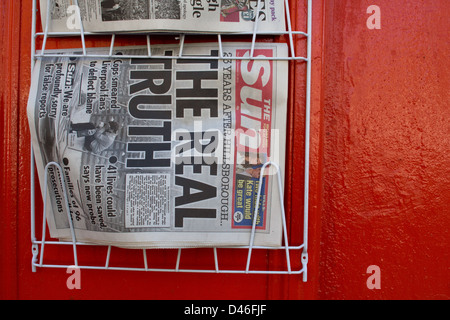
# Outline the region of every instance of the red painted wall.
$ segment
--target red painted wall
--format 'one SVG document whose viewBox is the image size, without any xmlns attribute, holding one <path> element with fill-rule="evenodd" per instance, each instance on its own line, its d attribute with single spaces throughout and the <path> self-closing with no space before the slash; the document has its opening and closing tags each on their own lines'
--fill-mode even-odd
<svg viewBox="0 0 450 320">
<path fill-rule="evenodd" d="M 446 0 L 389 1 L 385 0 L 314 0 L 312 124 L 309 282 L 303 285 L 300 276 L 265 276 L 177 274 L 82 270 L 82 290 L 72 291 L 66 288 L 67 275 L 63 269 L 44 269 L 31 273 L 30 216 L 30 143 L 25 109 L 28 96 L 30 64 L 31 0 L 5 0 L 0 2 L 1 77 L 0 81 L 1 135 L 0 144 L 3 164 L 1 169 L 0 278 L 0 299 L 330 299 L 446 299 L 450 298 L 449 277 L 449 163 L 447 154 L 449 149 L 449 22 L 450 2 Z M 286 182 L 286 206 L 292 233 L 301 226 L 303 166 L 302 156 L 304 145 L 304 66 L 297 64 L 291 71 L 288 159 Z M 367 7 L 374 4 L 381 8 L 382 30 L 370 30 L 366 27 Z M 381 290 L 369 290 L 366 285 L 368 265 L 379 265 L 381 272 Z M 303 0 L 291 1 L 294 23 L 298 29 L 305 29 Z M 283 254 L 272 252 L 255 258 L 259 262 L 283 265 Z M 105 250 L 79 253 L 88 260 L 103 259 Z M 118 250 L 113 261 L 123 262 L 133 258 L 134 253 Z M 190 265 L 200 257 L 213 257 L 211 252 L 202 251 L 186 260 Z M 70 255 L 56 250 L 55 254 L 70 260 Z M 299 50 L 304 49 L 304 40 L 297 41 Z M 37 211 L 42 210 L 42 203 L 37 201 Z M 167 259 L 174 259 L 172 252 L 167 254 Z M 225 258 L 234 259 L 225 251 Z"/>
<path fill-rule="evenodd" d="M 450 195 L 449 153 L 450 147 L 449 127 L 450 111 L 449 87 L 450 23 L 448 17 L 450 2 L 446 0 L 425 0 L 403 1 L 381 0 L 326 0 L 324 50 L 325 71 L 322 79 L 324 117 L 323 188 L 320 272 L 320 298 L 333 299 L 450 299 L 449 257 Z M 368 265 L 378 265 L 381 270 L 381 290 L 368 290 L 365 282 Z M 370 30 L 366 27 L 367 7 L 374 4 L 381 8 L 381 30 Z"/>
</svg>

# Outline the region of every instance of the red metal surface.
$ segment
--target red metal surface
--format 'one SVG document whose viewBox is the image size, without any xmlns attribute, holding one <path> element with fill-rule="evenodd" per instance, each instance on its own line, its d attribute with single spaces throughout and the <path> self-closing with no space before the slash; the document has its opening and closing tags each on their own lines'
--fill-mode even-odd
<svg viewBox="0 0 450 320">
<path fill-rule="evenodd" d="M 401 1 L 375 0 L 338 0 L 326 1 L 325 22 L 325 60 L 326 70 L 323 77 L 324 107 L 324 190 L 322 218 L 320 272 L 320 297 L 331 299 L 446 299 L 450 298 L 449 256 L 450 198 L 449 152 L 450 148 L 449 127 L 449 84 L 450 24 L 446 13 L 450 12 L 450 2 L 446 0 Z M 368 5 L 379 5 L 381 12 L 381 30 L 369 30 L 366 26 Z M 365 281 L 369 276 L 366 271 L 369 265 L 379 265 L 381 273 L 381 290 L 368 290 Z"/>
<path fill-rule="evenodd" d="M 315 299 L 374 299 L 449 298 L 449 201 L 449 94 L 449 22 L 450 2 L 446 0 L 398 1 L 376 0 L 314 0 L 314 12 L 312 123 L 309 283 L 303 284 L 300 276 L 258 276 L 199 274 L 177 274 L 82 270 L 82 290 L 69 290 L 65 285 L 69 275 L 62 269 L 41 269 L 36 273 L 31 273 L 30 216 L 30 147 L 26 110 L 30 68 L 31 0 L 5 0 L 0 2 L 1 65 L 0 100 L 2 110 L 0 126 L 2 135 L 0 142 L 3 163 L 1 172 L 0 275 L 0 298 L 17 299 Z M 286 182 L 286 205 L 291 231 L 301 227 L 302 219 L 296 218 L 303 205 L 303 165 L 304 133 L 304 65 L 299 65 L 291 69 L 291 83 L 298 83 L 290 87 L 289 152 Z M 366 269 L 371 265 L 379 265 L 381 272 L 381 290 L 368 290 Z M 368 7 L 375 4 L 381 8 L 381 30 L 369 30 L 366 25 Z M 256 261 L 284 265 L 283 253 L 273 252 L 256 256 Z M 80 256 L 88 262 L 105 258 L 106 250 L 87 251 L 80 248 Z M 135 253 L 113 249 L 112 262 L 126 263 L 134 258 Z M 304 29 L 302 1 L 291 1 L 299 29 Z M 173 252 L 148 255 L 155 264 L 162 264 L 164 259 L 175 260 Z M 213 252 L 201 251 L 189 257 L 184 263 L 195 266 L 197 258 L 210 255 L 213 267 Z M 70 252 L 48 251 L 70 262 Z M 299 51 L 304 49 L 305 41 L 298 41 Z M 42 203 L 37 200 L 37 211 L 42 210 Z M 234 259 L 226 251 L 226 259 Z"/>
</svg>

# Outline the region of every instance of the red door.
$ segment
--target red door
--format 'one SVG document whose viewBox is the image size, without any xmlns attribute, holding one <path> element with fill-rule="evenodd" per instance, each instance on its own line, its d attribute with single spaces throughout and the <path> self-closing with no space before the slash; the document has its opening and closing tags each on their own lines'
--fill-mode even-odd
<svg viewBox="0 0 450 320">
<path fill-rule="evenodd" d="M 449 68 L 449 0 L 400 1 L 374 0 L 313 0 L 311 151 L 308 283 L 302 283 L 302 275 L 253 275 L 169 273 L 81 270 L 81 290 L 70 290 L 66 284 L 69 274 L 63 269 L 43 268 L 33 273 L 31 267 L 30 204 L 30 140 L 26 112 L 30 80 L 31 22 L 32 0 L 5 0 L 0 2 L 1 28 L 1 127 L 2 136 L 0 142 L 3 162 L 1 174 L 0 275 L 0 298 L 5 299 L 415 299 L 448 299 L 450 295 L 448 270 L 449 266 L 448 205 L 450 201 L 448 168 Z M 296 63 L 290 69 L 288 143 L 285 203 L 291 235 L 301 229 L 304 182 L 305 64 Z M 293 25 L 296 30 L 305 30 L 305 0 L 290 1 Z M 111 264 L 131 264 L 133 260 L 142 258 L 142 252 L 112 249 Z M 183 263 L 194 267 L 199 259 L 208 259 L 214 268 L 214 254 L 207 249 L 189 253 Z M 254 258 L 259 262 L 277 266 L 284 265 L 283 252 L 265 252 Z M 150 252 L 147 260 L 157 266 L 176 259 L 177 252 Z M 79 255 L 88 262 L 104 259 L 107 253 L 104 248 L 94 250 L 81 248 Z M 378 266 L 381 288 L 369 288 L 370 266 Z M 48 255 L 71 261 L 71 249 L 49 249 Z M 48 45 L 55 47 L 75 47 L 81 45 L 77 39 Z M 305 50 L 305 41 L 299 38 L 294 40 L 299 50 Z M 43 210 L 38 194 L 35 206 L 38 213 Z M 369 28 L 368 24 L 377 22 L 380 18 L 380 29 Z M 234 259 L 233 254 L 224 251 L 224 259 Z M 368 10 L 373 4 L 379 8 L 379 13 Z"/>
</svg>

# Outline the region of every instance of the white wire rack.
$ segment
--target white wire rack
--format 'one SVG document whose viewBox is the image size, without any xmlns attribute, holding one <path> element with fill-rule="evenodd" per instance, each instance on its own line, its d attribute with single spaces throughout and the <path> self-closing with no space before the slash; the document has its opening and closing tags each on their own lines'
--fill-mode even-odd
<svg viewBox="0 0 450 320">
<path fill-rule="evenodd" d="M 255 246 L 254 241 L 256 226 L 256 219 L 254 219 L 251 231 L 250 244 L 246 246 L 227 248 L 210 248 L 205 250 L 212 250 L 214 258 L 214 268 L 181 268 L 182 250 L 199 250 L 197 249 L 177 249 L 176 261 L 172 267 L 156 268 L 151 267 L 147 256 L 148 250 L 159 251 L 152 249 L 129 249 L 133 250 L 142 250 L 143 261 L 140 267 L 128 267 L 112 266 L 110 262 L 111 258 L 112 247 L 107 245 L 106 261 L 101 265 L 79 265 L 79 248 L 95 246 L 77 241 L 71 218 L 69 217 L 72 241 L 51 241 L 46 238 L 46 222 L 45 215 L 47 204 L 44 200 L 44 207 L 40 216 L 42 220 L 42 231 L 40 241 L 36 236 L 36 214 L 35 205 L 36 201 L 35 174 L 34 165 L 31 166 L 31 232 L 32 254 L 32 271 L 36 272 L 38 268 L 67 268 L 75 266 L 81 269 L 163 272 L 213 273 L 248 274 L 303 274 L 303 282 L 307 282 L 308 246 L 308 236 L 310 143 L 311 69 L 312 65 L 311 56 L 312 32 L 312 6 L 313 0 L 303 0 L 307 10 L 306 32 L 292 30 L 289 1 L 285 0 L 287 32 L 258 32 L 258 19 L 255 20 L 253 32 L 243 33 L 237 35 L 247 37 L 251 51 L 250 58 L 236 57 L 232 59 L 262 59 L 253 55 L 258 36 L 285 35 L 290 48 L 288 56 L 284 57 L 264 58 L 263 59 L 292 61 L 296 63 L 304 63 L 306 67 L 306 74 L 305 147 L 305 166 L 303 222 L 303 230 L 299 230 L 299 234 L 303 233 L 303 243 L 299 245 L 289 245 L 288 231 L 283 201 L 284 197 L 281 172 L 277 169 L 278 193 L 282 204 L 280 208 L 282 218 L 283 236 L 283 245 L 279 247 L 269 247 Z M 31 59 L 32 69 L 37 59 L 44 57 L 51 57 L 56 55 L 46 51 L 48 39 L 52 38 L 65 39 L 61 37 L 80 37 L 82 46 L 82 54 L 70 54 L 71 57 L 115 58 L 114 51 L 116 40 L 116 33 L 101 34 L 110 38 L 110 50 L 108 55 L 91 54 L 86 44 L 86 37 L 99 35 L 84 31 L 82 20 L 79 15 L 81 30 L 77 32 L 49 32 L 50 3 L 54 0 L 40 0 L 48 1 L 47 21 L 44 22 L 43 32 L 37 32 L 37 0 L 33 0 Z M 269 270 L 270 266 L 263 270 L 255 270 L 250 268 L 253 254 L 256 250 L 280 250 L 284 252 L 286 263 L 285 268 L 281 270 Z M 57 263 L 49 264 L 44 262 L 44 251 L 47 246 L 59 246 L 72 247 L 73 255 L 73 264 Z M 219 262 L 219 252 L 223 249 L 237 251 L 247 251 L 247 255 L 245 267 L 239 268 L 221 268 Z M 152 44 L 151 37 L 157 33 L 139 34 L 146 38 L 147 48 L 147 55 L 129 56 L 120 55 L 120 58 L 163 58 L 151 54 Z M 306 39 L 306 56 L 297 55 L 294 37 L 301 37 Z M 184 44 L 187 33 L 176 34 L 170 33 L 179 39 L 179 54 L 171 58 L 175 59 L 182 58 L 191 58 L 183 55 Z M 225 59 L 222 47 L 224 36 L 229 34 L 216 33 L 219 55 L 217 59 L 221 60 Z M 64 175 L 60 174 L 62 184 L 65 196 L 66 211 L 70 214 L 67 193 L 65 189 Z M 45 171 L 52 167 L 62 172 L 60 164 L 52 162 L 47 164 Z M 260 180 L 254 218 L 257 214 L 262 183 Z M 42 38 L 42 46 L 37 53 L 36 41 Z M 264 164 L 263 169 L 269 165 L 278 168 L 278 164 L 271 162 Z M 43 200 L 47 198 L 47 188 L 43 188 Z M 264 0 L 259 0 L 257 11 L 258 13 Z M 31 163 L 34 164 L 34 155 L 31 149 Z M 301 260 L 292 264 L 292 257 Z M 204 59 L 213 59 L 210 55 Z M 202 59 L 197 55 L 194 59 Z M 48 185 L 46 180 L 43 185 Z M 78 0 L 74 2 L 78 6 Z"/>
</svg>

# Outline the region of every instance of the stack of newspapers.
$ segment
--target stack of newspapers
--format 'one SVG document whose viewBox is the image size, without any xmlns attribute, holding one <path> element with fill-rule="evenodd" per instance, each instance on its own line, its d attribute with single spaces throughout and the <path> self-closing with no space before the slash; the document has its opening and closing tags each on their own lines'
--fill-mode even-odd
<svg viewBox="0 0 450 320">
<path fill-rule="evenodd" d="M 282 231 L 281 200 L 278 193 L 277 174 L 284 176 L 288 75 L 288 61 L 276 58 L 289 56 L 287 45 L 278 43 L 258 43 L 251 49 L 250 42 L 224 42 L 219 50 L 217 43 L 185 44 L 180 56 L 180 46 L 167 44 L 138 47 L 90 48 L 89 55 L 80 55 L 78 49 L 51 51 L 38 57 L 33 71 L 28 106 L 29 123 L 41 189 L 45 195 L 47 223 L 53 238 L 97 244 L 133 248 L 223 247 L 246 246 L 254 239 L 254 245 L 276 247 L 281 245 Z M 43 28 L 54 32 L 68 32 L 81 21 L 85 32 L 173 32 L 182 30 L 196 33 L 209 32 L 247 32 L 253 29 L 257 11 L 261 30 L 284 32 L 284 1 L 228 0 L 60 0 L 51 1 L 40 0 Z M 264 166 L 270 162 L 280 166 Z"/>
</svg>

